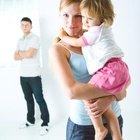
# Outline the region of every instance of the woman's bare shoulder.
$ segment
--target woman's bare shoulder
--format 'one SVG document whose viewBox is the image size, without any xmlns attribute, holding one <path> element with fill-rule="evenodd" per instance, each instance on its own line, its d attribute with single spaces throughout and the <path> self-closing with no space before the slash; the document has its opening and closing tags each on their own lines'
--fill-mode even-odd
<svg viewBox="0 0 140 140">
<path fill-rule="evenodd" d="M 60 43 L 58 42 L 59 43 L 54 43 L 49 49 L 49 53 L 53 54 L 54 53 L 60 53 L 62 51 L 62 47 Z"/>
<path fill-rule="evenodd" d="M 56 43 L 52 43 L 54 44 L 49 48 L 49 53 L 53 54 L 57 54 L 68 55 L 69 53 L 69 52 L 65 47 L 63 44 L 64 43 L 60 43 L 62 42 L 60 41 Z"/>
</svg>

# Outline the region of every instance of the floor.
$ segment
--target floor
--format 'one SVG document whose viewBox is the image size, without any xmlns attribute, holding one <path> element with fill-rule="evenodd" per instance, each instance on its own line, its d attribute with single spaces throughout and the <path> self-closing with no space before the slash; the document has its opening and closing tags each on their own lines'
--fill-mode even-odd
<svg viewBox="0 0 140 140">
<path fill-rule="evenodd" d="M 50 123 L 50 128 L 49 132 L 45 135 L 44 136 L 40 136 L 40 124 L 38 121 L 35 125 L 28 128 L 22 129 L 17 128 L 19 127 L 19 123 L 17 122 L 11 122 L 5 123 L 5 124 L 1 122 L 0 125 L 0 140 L 65 140 L 65 125 L 66 127 L 65 122 L 63 118 L 63 121 L 61 120 L 57 122 L 55 122 L 51 124 Z"/>
<path fill-rule="evenodd" d="M 67 118 L 62 118 L 62 120 L 58 120 L 51 123 L 50 124 L 50 128 L 49 132 L 45 135 L 44 136 L 40 136 L 40 123 L 42 122 L 37 121 L 37 123 L 33 126 L 29 128 L 25 129 L 18 129 L 19 125 L 21 122 L 14 120 L 16 121 L 3 122 L 1 119 L 0 124 L 0 140 L 65 140 L 65 136 L 66 122 Z M 140 135 L 139 131 L 140 127 L 140 123 L 139 117 L 140 119 L 140 114 L 136 114 L 135 119 L 133 118 L 135 117 L 130 114 L 128 114 L 129 116 L 127 119 L 125 118 L 123 131 L 124 135 L 124 140 L 138 140 L 140 139 Z"/>
</svg>

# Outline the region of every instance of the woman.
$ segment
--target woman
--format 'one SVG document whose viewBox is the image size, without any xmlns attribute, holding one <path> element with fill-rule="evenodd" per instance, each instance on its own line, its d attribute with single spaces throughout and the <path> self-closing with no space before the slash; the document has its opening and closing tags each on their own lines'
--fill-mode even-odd
<svg viewBox="0 0 140 140">
<path fill-rule="evenodd" d="M 65 91 L 71 100 L 70 103 L 70 111 L 69 115 L 70 115 L 67 125 L 67 130 L 66 139 L 69 140 L 94 140 L 94 136 L 95 134 L 92 123 L 88 114 L 92 113 L 95 117 L 102 115 L 112 102 L 112 108 L 114 112 L 118 118 L 120 126 L 121 131 L 122 129 L 122 123 L 121 111 L 118 103 L 113 101 L 117 100 L 116 99 L 116 97 L 109 94 L 110 93 L 105 93 L 101 90 L 96 88 L 97 87 L 93 87 L 93 85 L 87 84 L 91 77 L 88 73 L 85 61 L 81 51 L 81 48 L 71 46 L 60 40 L 60 41 L 54 44 L 50 49 L 50 54 L 52 63 L 57 71 L 55 71 Z M 60 11 L 60 16 L 62 20 L 62 26 L 65 31 L 69 36 L 74 37 L 78 37 L 82 35 L 83 34 L 82 25 L 82 19 L 80 11 L 80 7 L 79 7 L 81 0 L 61 0 L 59 9 Z M 88 100 L 92 99 L 96 99 L 94 101 L 90 102 L 89 103 L 85 108 L 83 101 L 84 99 Z M 117 99 L 122 100 L 125 96 L 125 91 L 121 93 L 123 94 L 118 94 Z M 110 140 L 112 139 L 110 134 L 108 133 L 107 137 L 106 135 L 106 140 Z M 98 98 L 101 97 L 103 98 Z"/>
</svg>

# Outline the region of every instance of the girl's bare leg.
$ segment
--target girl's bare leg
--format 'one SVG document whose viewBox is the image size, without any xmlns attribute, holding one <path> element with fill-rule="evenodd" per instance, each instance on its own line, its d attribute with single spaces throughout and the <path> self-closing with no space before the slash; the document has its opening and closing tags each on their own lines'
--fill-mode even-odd
<svg viewBox="0 0 140 140">
<path fill-rule="evenodd" d="M 95 132 L 95 140 L 104 140 L 104 139 L 106 136 L 108 132 L 107 128 L 105 128 L 102 121 L 102 117 L 95 118 L 94 116 L 90 115 L 91 120 L 94 126 Z M 84 101 L 85 103 L 86 105 L 88 101 Z"/>
<path fill-rule="evenodd" d="M 118 120 L 111 108 L 110 106 L 105 113 L 102 115 L 104 115 L 106 120 L 107 120 L 107 124 L 112 136 L 112 140 L 123 140 L 121 134 Z"/>
</svg>

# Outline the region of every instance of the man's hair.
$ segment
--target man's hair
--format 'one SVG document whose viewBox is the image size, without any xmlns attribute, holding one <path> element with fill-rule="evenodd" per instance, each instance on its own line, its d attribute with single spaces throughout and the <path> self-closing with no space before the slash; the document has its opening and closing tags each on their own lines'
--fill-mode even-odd
<svg viewBox="0 0 140 140">
<path fill-rule="evenodd" d="M 21 22 L 24 21 L 30 22 L 31 25 L 32 23 L 31 19 L 27 17 L 23 17 L 21 20 Z"/>
</svg>

